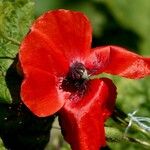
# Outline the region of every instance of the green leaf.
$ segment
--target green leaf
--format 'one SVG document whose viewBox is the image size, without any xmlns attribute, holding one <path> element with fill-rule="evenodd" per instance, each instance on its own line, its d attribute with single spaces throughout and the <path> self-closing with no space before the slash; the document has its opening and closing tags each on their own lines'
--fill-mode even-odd
<svg viewBox="0 0 150 150">
<path fill-rule="evenodd" d="M 34 1 L 35 0 L 0 0 L 0 102 L 6 103 L 10 103 L 12 102 L 12 98 L 6 81 L 6 77 L 8 69 L 12 64 L 13 63 L 17 53 L 18 53 L 19 44 L 20 42 L 28 31 L 30 26 L 33 19 Z"/>
<path fill-rule="evenodd" d="M 6 148 L 4 146 L 2 139 L 0 137 L 0 150 L 6 150 Z"/>
</svg>

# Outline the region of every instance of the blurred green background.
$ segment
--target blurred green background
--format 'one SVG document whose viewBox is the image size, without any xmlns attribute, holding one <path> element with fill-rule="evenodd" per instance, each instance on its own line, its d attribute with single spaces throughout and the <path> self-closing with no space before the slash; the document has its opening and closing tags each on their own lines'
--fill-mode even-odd
<svg viewBox="0 0 150 150">
<path fill-rule="evenodd" d="M 122 46 L 127 48 L 130 50 L 142 55 L 150 56 L 150 0 L 36 0 L 36 17 L 40 16 L 43 13 L 49 10 L 61 8 L 65 9 L 76 10 L 83 12 L 87 15 L 90 20 L 93 27 L 93 41 L 92 46 L 94 47 L 98 46 L 103 45 L 113 44 Z M 138 109 L 137 116 L 150 117 L 150 78 L 147 78 L 135 81 L 127 79 L 122 79 L 117 77 L 113 77 L 109 76 L 114 81 L 117 86 L 118 90 L 117 106 L 127 113 L 130 113 Z M 65 143 L 60 136 L 60 131 L 54 128 L 53 131 L 51 141 L 45 150 L 69 150 L 69 146 Z M 122 149 L 135 150 L 145 149 L 139 145 L 136 145 L 128 143 L 123 143 L 119 144 L 115 143 L 109 144 L 109 145 L 112 150 L 120 150 Z"/>
</svg>

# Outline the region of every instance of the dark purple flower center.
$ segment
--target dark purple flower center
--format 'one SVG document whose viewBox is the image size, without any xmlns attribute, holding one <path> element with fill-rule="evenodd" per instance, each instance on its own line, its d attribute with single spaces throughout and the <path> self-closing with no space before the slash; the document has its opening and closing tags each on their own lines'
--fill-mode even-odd
<svg viewBox="0 0 150 150">
<path fill-rule="evenodd" d="M 66 77 L 62 82 L 61 88 L 65 91 L 70 92 L 73 94 L 82 95 L 83 95 L 86 89 L 87 85 L 88 78 L 88 74 L 87 70 L 83 64 L 79 62 L 76 62 L 72 64 Z"/>
</svg>

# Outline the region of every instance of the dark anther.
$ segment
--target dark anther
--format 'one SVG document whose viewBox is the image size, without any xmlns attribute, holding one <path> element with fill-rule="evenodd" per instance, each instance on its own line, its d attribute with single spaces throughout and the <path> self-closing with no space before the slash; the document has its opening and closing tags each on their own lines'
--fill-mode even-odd
<svg viewBox="0 0 150 150">
<path fill-rule="evenodd" d="M 87 72 L 86 69 L 82 63 L 76 62 L 71 66 L 68 76 L 71 77 L 73 79 L 82 79 L 84 74 Z"/>
<path fill-rule="evenodd" d="M 71 66 L 67 76 L 66 77 L 63 81 L 61 87 L 64 90 L 69 92 L 76 93 L 80 95 L 82 95 L 85 91 L 87 83 L 87 80 L 88 76 L 87 71 L 85 67 L 82 63 L 76 62 L 71 65 L 73 66 Z"/>
</svg>

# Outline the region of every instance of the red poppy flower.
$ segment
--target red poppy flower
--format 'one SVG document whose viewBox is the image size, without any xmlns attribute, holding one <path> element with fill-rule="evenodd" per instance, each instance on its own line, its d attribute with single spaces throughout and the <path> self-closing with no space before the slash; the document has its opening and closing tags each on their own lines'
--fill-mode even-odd
<svg viewBox="0 0 150 150">
<path fill-rule="evenodd" d="M 20 48 L 19 57 L 24 74 L 24 80 L 21 89 L 21 97 L 26 106 L 36 115 L 40 117 L 48 116 L 58 112 L 59 120 L 64 138 L 70 143 L 73 150 L 98 150 L 105 145 L 104 122 L 111 114 L 114 108 L 116 95 L 116 90 L 115 86 L 110 79 L 104 78 L 90 80 L 91 76 L 99 74 L 103 72 L 121 76 L 129 78 L 138 79 L 150 74 L 150 58 L 144 58 L 123 48 L 115 46 L 104 46 L 91 49 L 92 30 L 89 21 L 82 13 L 66 10 L 58 10 L 52 11 L 46 13 L 37 19 L 32 26 L 30 31 L 22 43 Z"/>
</svg>

